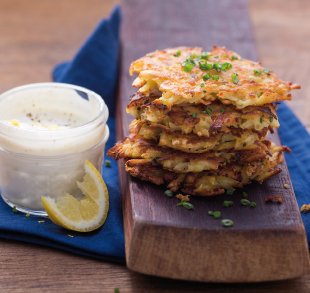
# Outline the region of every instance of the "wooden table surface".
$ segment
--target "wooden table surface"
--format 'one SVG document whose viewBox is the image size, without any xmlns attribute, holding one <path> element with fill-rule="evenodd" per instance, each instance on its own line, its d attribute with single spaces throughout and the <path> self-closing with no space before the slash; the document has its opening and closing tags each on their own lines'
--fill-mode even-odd
<svg viewBox="0 0 310 293">
<path fill-rule="evenodd" d="M 93 260 L 42 247 L 10 241 L 0 240 L 0 292 L 114 292 L 114 288 L 120 288 L 120 292 L 235 292 L 296 292 L 305 293 L 310 291 L 310 275 L 291 281 L 244 285 L 225 285 L 182 282 L 149 277 L 130 272 L 123 266 Z M 59 62 L 70 58 L 100 19 L 107 15 L 117 0 L 4 0 L 0 0 L 0 74 L 1 78 L 0 87 L 1 92 L 17 85 L 50 80 L 51 67 Z M 295 100 L 290 105 L 306 126 L 310 130 L 310 108 L 306 107 L 310 99 L 310 85 L 307 80 L 310 70 L 310 1 L 304 0 L 286 1 L 285 6 L 282 0 L 252 0 L 249 4 L 261 62 L 267 67 L 273 68 L 282 78 L 300 83 L 303 89 L 295 94 Z"/>
</svg>

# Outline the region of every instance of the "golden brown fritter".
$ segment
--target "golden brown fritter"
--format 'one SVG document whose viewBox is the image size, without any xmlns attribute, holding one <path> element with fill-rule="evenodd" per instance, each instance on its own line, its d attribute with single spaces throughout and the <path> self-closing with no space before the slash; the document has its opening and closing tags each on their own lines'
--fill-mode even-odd
<svg viewBox="0 0 310 293">
<path fill-rule="evenodd" d="M 174 105 L 179 104 L 204 104 L 208 105 L 211 101 L 218 100 L 225 104 L 232 104 L 239 109 L 249 106 L 260 106 L 274 102 L 291 99 L 290 90 L 299 88 L 299 86 L 291 83 L 280 80 L 274 73 L 267 69 L 262 67 L 259 63 L 242 58 L 236 53 L 221 47 L 215 47 L 209 52 L 203 52 L 202 48 L 179 47 L 163 50 L 158 50 L 147 55 L 133 62 L 130 67 L 130 74 L 139 74 L 132 85 L 139 88 L 139 92 L 147 96 L 154 91 L 161 92 L 161 97 L 153 102 L 164 105 L 170 108 Z"/>
<path fill-rule="evenodd" d="M 203 52 L 201 48 L 179 47 L 163 50 L 157 50 L 133 62 L 130 67 L 130 74 L 138 74 L 132 85 L 139 90 L 132 96 L 126 111 L 136 118 L 129 126 L 129 136 L 109 150 L 107 154 L 116 159 L 125 158 L 125 168 L 128 173 L 137 178 L 159 185 L 166 185 L 173 191 L 180 190 L 188 194 L 200 196 L 212 196 L 223 193 L 227 189 L 240 188 L 253 181 L 261 182 L 280 172 L 279 164 L 283 161 L 282 151 L 288 151 L 287 147 L 277 146 L 266 139 L 268 132 L 280 126 L 275 109 L 276 102 L 291 99 L 291 90 L 298 89 L 298 85 L 282 81 L 271 71 L 262 67 L 259 63 L 242 58 L 234 52 L 220 47 L 215 47 L 209 52 Z"/>
<path fill-rule="evenodd" d="M 160 166 L 164 169 L 177 173 L 186 173 L 191 172 L 195 173 L 210 170 L 217 170 L 221 166 L 237 161 L 240 164 L 244 164 L 265 159 L 270 153 L 269 149 L 275 146 L 268 141 L 258 142 L 255 149 L 238 151 L 228 150 L 224 152 L 218 151 L 211 151 L 199 154 L 193 153 L 186 153 L 168 148 L 160 147 L 151 142 L 140 139 L 133 139 L 127 138 L 118 143 L 108 151 L 108 155 L 116 159 L 122 158 L 129 159 L 146 159 L 154 165 Z"/>
<path fill-rule="evenodd" d="M 255 181 L 260 183 L 272 176 L 281 172 L 281 169 L 277 167 L 283 160 L 282 149 L 281 147 L 273 146 L 271 150 L 271 156 L 265 158 L 264 160 L 256 161 L 242 165 L 238 164 L 231 164 L 224 166 L 218 170 L 214 171 L 207 171 L 196 173 L 177 173 L 165 170 L 157 165 L 153 164 L 151 160 L 145 159 L 131 159 L 127 161 L 125 166 L 126 170 L 129 174 L 142 180 L 151 182 L 157 185 L 161 185 L 166 184 L 170 190 L 175 191 L 180 190 L 188 194 L 199 196 L 212 196 L 224 193 L 226 190 L 234 188 L 240 188 L 249 183 Z"/>
<path fill-rule="evenodd" d="M 194 134 L 183 134 L 180 132 L 175 132 L 162 125 L 138 120 L 133 120 L 129 127 L 129 131 L 132 138 L 141 138 L 145 140 L 151 140 L 155 142 L 160 146 L 182 151 L 189 153 L 203 153 L 212 150 L 220 151 L 229 149 L 240 150 L 252 149 L 256 148 L 255 143 L 265 137 L 267 133 L 267 128 L 259 132 L 254 132 L 249 130 L 233 129 L 228 133 L 220 133 L 207 137 L 200 137 Z"/>
<path fill-rule="evenodd" d="M 215 133 L 222 132 L 228 133 L 233 128 L 237 128 L 260 131 L 266 128 L 278 128 L 279 124 L 274 105 L 270 104 L 257 107 L 251 106 L 237 110 L 233 105 L 224 105 L 216 101 L 212 102 L 208 105 L 198 104 L 182 104 L 173 106 L 171 109 L 164 105 L 154 103 L 154 100 L 159 96 L 155 95 L 146 96 L 136 93 L 132 98 L 127 107 L 127 112 L 139 119 L 163 125 L 169 128 L 173 131 L 180 131 L 185 134 L 193 133 L 199 136 L 208 136 Z"/>
<path fill-rule="evenodd" d="M 184 153 L 179 151 L 175 151 L 167 148 L 159 147 L 150 142 L 140 139 L 132 139 L 126 138 L 126 139 L 118 143 L 108 151 L 108 155 L 114 158 L 146 159 L 155 164 L 162 166 L 162 168 L 178 173 L 199 172 L 206 170 L 214 170 L 218 169 L 220 163 L 225 161 L 224 159 L 211 153 L 199 154 Z"/>
</svg>

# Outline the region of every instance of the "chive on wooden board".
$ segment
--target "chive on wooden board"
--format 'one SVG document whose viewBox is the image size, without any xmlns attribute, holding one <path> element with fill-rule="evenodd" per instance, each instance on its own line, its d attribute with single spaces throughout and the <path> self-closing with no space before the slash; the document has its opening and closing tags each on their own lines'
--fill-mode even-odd
<svg viewBox="0 0 310 293">
<path fill-rule="evenodd" d="M 213 282 L 252 282 L 289 279 L 301 276 L 309 270 L 308 250 L 305 233 L 286 165 L 282 166 L 283 172 L 261 185 L 253 184 L 244 190 L 249 194 L 249 198 L 258 204 L 254 210 L 240 205 L 241 192 L 232 195 L 220 196 L 208 199 L 192 198 L 194 210 L 190 211 L 176 205 L 178 199 L 165 197 L 163 188 L 131 178 L 125 173 L 122 160 L 119 162 L 123 202 L 126 254 L 127 267 L 134 271 L 150 275 L 179 279 Z M 134 91 L 131 87 L 132 79 L 127 72 L 132 61 L 156 49 L 178 46 L 201 46 L 207 50 L 214 44 L 221 45 L 238 52 L 244 57 L 256 60 L 257 58 L 246 2 L 242 0 L 221 1 L 205 0 L 168 0 L 127 0 L 122 3 L 123 13 L 121 67 L 117 116 L 118 120 L 118 140 L 128 134 L 128 126 L 131 119 L 125 112 L 129 97 Z M 208 215 L 208 210 L 222 210 L 222 218 L 232 219 L 235 224 L 233 228 L 223 228 L 220 220 L 215 220 Z M 284 200 L 283 204 L 266 204 L 263 199 L 269 195 L 282 195 Z M 236 204 L 230 208 L 223 208 L 223 200 L 233 200 Z M 274 134 L 272 139 L 279 143 L 278 135 Z M 283 184 L 288 184 L 290 188 L 284 189 Z"/>
</svg>

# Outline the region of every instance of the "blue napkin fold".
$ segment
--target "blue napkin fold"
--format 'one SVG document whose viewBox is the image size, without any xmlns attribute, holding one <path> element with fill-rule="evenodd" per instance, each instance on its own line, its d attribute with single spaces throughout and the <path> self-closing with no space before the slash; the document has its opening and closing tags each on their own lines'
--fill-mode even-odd
<svg viewBox="0 0 310 293">
<path fill-rule="evenodd" d="M 292 153 L 285 155 L 286 160 L 296 196 L 299 207 L 300 207 L 304 204 L 310 204 L 310 135 L 303 125 L 285 103 L 280 104 L 277 112 L 280 120 L 280 124 L 279 132 L 282 144 L 288 146 L 292 149 Z M 306 230 L 309 247 L 310 247 L 310 213 L 302 213 L 302 217 Z"/>
<path fill-rule="evenodd" d="M 124 242 L 119 184 L 117 165 L 115 161 L 111 159 L 111 168 L 103 167 L 103 177 L 107 184 L 110 195 L 110 211 L 106 222 L 102 228 L 88 235 L 69 232 L 52 224 L 47 218 L 43 223 L 41 218 L 33 217 L 26 217 L 21 213 L 15 213 L 4 202 L 0 200 L 0 237 L 48 246 L 78 254 L 105 260 L 124 262 Z M 71 62 L 63 63 L 57 66 L 53 72 L 53 81 L 64 82 L 84 86 L 93 90 L 102 96 L 110 109 L 110 117 L 108 123 L 110 130 L 110 137 L 107 143 L 106 150 L 115 143 L 115 120 L 114 116 L 115 100 L 115 89 L 117 81 L 117 77 L 119 46 L 119 29 L 121 18 L 120 9 L 117 5 L 109 19 L 102 21 Z M 310 136 L 303 126 L 292 112 L 285 104 L 281 104 L 278 111 L 281 124 L 280 131 L 282 143 L 292 148 L 293 153 L 285 155 L 299 206 L 310 201 Z M 310 240 L 310 213 L 302 215 L 307 232 L 308 240 Z"/>
<path fill-rule="evenodd" d="M 111 168 L 103 167 L 103 177 L 107 185 L 110 196 L 110 208 L 108 217 L 103 227 L 94 232 L 85 234 L 79 233 L 69 232 L 55 225 L 48 219 L 33 216 L 27 217 L 23 213 L 15 212 L 6 204 L 0 199 L 0 237 L 6 239 L 10 239 L 52 247 L 77 254 L 104 260 L 119 262 L 124 262 L 124 239 L 121 204 L 117 165 L 115 161 L 111 159 Z M 61 64 L 56 67 L 53 73 L 53 77 L 54 81 L 74 84 L 87 87 L 97 92 L 103 97 L 109 108 L 110 114 L 108 125 L 110 129 L 110 136 L 106 146 L 106 150 L 113 146 L 115 142 L 115 120 L 114 116 L 115 98 L 115 91 L 117 82 L 118 72 L 119 40 L 119 29 L 121 21 L 121 11 L 118 5 L 114 10 L 109 18 L 101 21 L 96 29 L 76 55 L 71 62 Z"/>
<path fill-rule="evenodd" d="M 27 217 L 24 213 L 16 212 L 0 199 L 0 238 L 9 239 L 47 246 L 81 255 L 109 261 L 124 262 L 124 242 L 121 205 L 118 178 L 118 171 L 116 162 L 111 159 L 111 168 L 103 167 L 103 177 L 107 185 L 110 196 L 110 209 L 108 217 L 103 227 L 94 232 L 86 234 L 71 232 L 61 228 L 52 223 L 49 219 L 40 217 L 33 216 Z M 105 149 L 107 149 L 113 146 L 115 141 L 115 117 L 110 117 L 108 124 L 110 131 L 110 137 Z"/>
</svg>

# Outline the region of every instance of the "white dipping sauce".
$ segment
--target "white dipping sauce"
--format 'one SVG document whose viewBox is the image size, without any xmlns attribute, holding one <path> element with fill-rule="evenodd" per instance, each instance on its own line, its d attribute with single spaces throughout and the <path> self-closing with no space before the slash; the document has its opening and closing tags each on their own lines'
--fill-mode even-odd
<svg viewBox="0 0 310 293">
<path fill-rule="evenodd" d="M 100 171 L 103 158 L 104 147 L 109 135 L 109 131 L 106 122 L 108 115 L 108 109 L 100 96 L 89 90 L 76 86 L 57 83 L 43 83 L 41 84 L 34 84 L 17 88 L 0 95 L 0 177 L 1 195 L 7 203 L 22 211 L 37 214 L 45 214 L 39 198 L 43 195 L 57 197 L 67 192 L 74 193 L 78 192 L 75 182 L 83 177 L 83 167 L 85 160 L 91 160 Z"/>
</svg>

